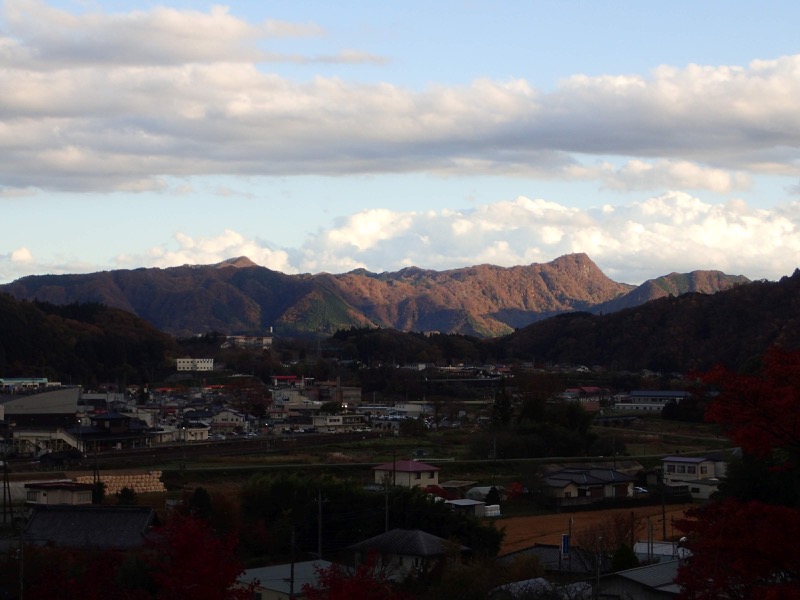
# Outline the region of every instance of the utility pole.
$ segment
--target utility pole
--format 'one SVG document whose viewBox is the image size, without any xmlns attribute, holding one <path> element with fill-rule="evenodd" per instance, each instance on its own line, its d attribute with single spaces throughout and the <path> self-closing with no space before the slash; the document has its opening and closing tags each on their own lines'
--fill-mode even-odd
<svg viewBox="0 0 800 600">
<path fill-rule="evenodd" d="M 290 579 L 289 600 L 294 600 L 295 566 L 295 529 L 296 528 L 292 527 L 291 535 L 290 548 L 291 561 L 290 568 Z"/>
<path fill-rule="evenodd" d="M 317 542 L 318 550 L 317 554 L 320 561 L 322 558 L 322 500 L 321 487 L 318 490 L 318 538 Z"/>
<path fill-rule="evenodd" d="M 659 475 L 661 492 L 662 510 L 662 540 L 665 541 L 667 540 L 665 500 L 665 491 L 664 474 L 663 469 L 659 469 Z"/>
</svg>

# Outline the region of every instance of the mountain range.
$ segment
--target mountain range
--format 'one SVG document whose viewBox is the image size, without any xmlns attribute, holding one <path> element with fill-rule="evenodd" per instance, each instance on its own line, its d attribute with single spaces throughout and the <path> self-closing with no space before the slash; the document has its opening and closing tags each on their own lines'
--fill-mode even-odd
<svg viewBox="0 0 800 600">
<path fill-rule="evenodd" d="M 259 266 L 243 256 L 212 265 L 118 270 L 86 274 L 28 276 L 1 286 L 1 290 L 20 300 L 34 300 L 60 305 L 76 303 L 99 303 L 133 313 L 164 332 L 180 337 L 213 331 L 224 333 L 261 335 L 271 330 L 280 335 L 330 335 L 340 329 L 368 327 L 392 328 L 402 331 L 435 331 L 487 338 L 502 336 L 555 315 L 577 311 L 606 314 L 637 306 L 655 299 L 694 292 L 712 294 L 749 282 L 747 278 L 711 270 L 669 274 L 636 286 L 610 280 L 585 253 L 565 255 L 547 263 L 508 267 L 482 265 L 439 272 L 412 267 L 395 272 L 374 273 L 361 269 L 342 274 L 310 274 L 288 275 Z"/>
</svg>

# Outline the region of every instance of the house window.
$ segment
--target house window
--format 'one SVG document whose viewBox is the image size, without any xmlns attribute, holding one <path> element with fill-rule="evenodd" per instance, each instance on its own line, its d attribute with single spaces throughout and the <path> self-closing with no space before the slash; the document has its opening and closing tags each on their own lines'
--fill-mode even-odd
<svg viewBox="0 0 800 600">
<path fill-rule="evenodd" d="M 694 466 L 688 466 L 687 469 L 687 473 L 692 474 L 696 474 L 696 467 Z"/>
<path fill-rule="evenodd" d="M 684 474 L 686 473 L 686 469 L 685 465 L 679 465 L 677 469 L 677 472 L 680 474 Z"/>
<path fill-rule="evenodd" d="M 428 476 L 429 479 L 433 479 L 434 477 L 434 473 L 429 471 Z"/>
<path fill-rule="evenodd" d="M 708 474 L 708 467 L 704 465 L 701 465 L 700 468 L 700 473 L 704 475 Z"/>
<path fill-rule="evenodd" d="M 417 479 L 421 479 L 421 472 L 420 474 L 419 472 L 415 474 L 416 478 Z"/>
<path fill-rule="evenodd" d="M 699 494 L 700 492 L 700 488 L 696 487 L 692 487 L 691 489 L 691 493 L 695 494 Z"/>
<path fill-rule="evenodd" d="M 670 473 L 675 473 L 675 465 L 670 465 L 672 464 L 668 465 L 667 466 L 667 472 Z"/>
<path fill-rule="evenodd" d="M 32 490 L 28 490 L 26 496 L 27 501 L 32 502 L 37 502 L 39 498 L 39 494 L 38 491 Z"/>
</svg>

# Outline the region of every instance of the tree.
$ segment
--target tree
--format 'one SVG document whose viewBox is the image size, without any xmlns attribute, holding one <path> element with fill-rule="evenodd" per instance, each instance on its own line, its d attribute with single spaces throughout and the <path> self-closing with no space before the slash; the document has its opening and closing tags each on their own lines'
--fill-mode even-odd
<svg viewBox="0 0 800 600">
<path fill-rule="evenodd" d="M 679 522 L 679 527 L 689 530 L 688 546 L 692 554 L 688 562 L 679 570 L 678 583 L 684 587 L 686 599 L 737 598 L 781 598 L 800 597 L 800 546 L 796 543 L 800 532 L 800 512 L 791 507 L 773 506 L 758 501 L 742 502 L 736 499 L 726 499 L 691 511 L 687 522 Z"/>
<path fill-rule="evenodd" d="M 704 507 L 689 512 L 676 526 L 685 533 L 691 557 L 679 570 L 678 578 L 687 598 L 774 598 L 797 597 L 800 592 L 800 551 L 796 542 L 800 533 L 800 483 L 796 468 L 800 457 L 800 423 L 797 418 L 800 407 L 800 353 L 773 348 L 766 353 L 759 369 L 743 374 L 718 367 L 701 377 L 701 381 L 720 393 L 710 401 L 705 418 L 720 424 L 734 441 L 741 445 L 744 456 L 737 468 L 731 470 L 722 496 Z M 765 474 L 767 485 L 774 485 L 776 473 L 788 493 L 771 496 L 758 491 L 758 473 Z"/>
<path fill-rule="evenodd" d="M 486 505 L 499 505 L 501 498 L 500 494 L 498 490 L 495 486 L 492 486 L 487 493 L 485 500 Z"/>
<path fill-rule="evenodd" d="M 117 498 L 118 505 L 125 506 L 133 506 L 137 505 L 138 501 L 138 497 L 136 493 L 133 489 L 127 487 L 123 487 L 120 491 L 115 494 Z"/>
<path fill-rule="evenodd" d="M 760 458 L 765 458 L 777 450 L 785 453 L 787 466 L 795 466 L 800 456 L 800 422 L 795 417 L 800 409 L 800 351 L 789 352 L 774 347 L 766 353 L 760 371 L 745 375 L 732 373 L 721 367 L 717 367 L 701 378 L 709 386 L 719 390 L 719 396 L 709 404 L 706 414 L 706 420 L 718 423 L 724 428 L 728 436 L 741 446 L 743 450 Z"/>
<path fill-rule="evenodd" d="M 622 544 L 616 548 L 612 556 L 612 569 L 614 572 L 638 567 L 640 564 L 638 558 L 631 547 L 627 544 Z"/>
<path fill-rule="evenodd" d="M 207 521 L 211 518 L 213 507 L 211 497 L 206 488 L 198 487 L 194 491 L 184 502 L 187 510 L 190 514 Z"/>
<path fill-rule="evenodd" d="M 155 540 L 148 545 L 149 553 L 148 557 L 157 591 L 156 598 L 168 600 L 247 600 L 252 597 L 252 589 L 237 589 L 233 587 L 243 570 L 243 565 L 236 555 L 236 540 L 234 536 L 215 536 L 206 522 L 193 516 L 174 513 L 166 525 L 156 531 Z"/>
<path fill-rule="evenodd" d="M 92 485 L 92 504 L 102 504 L 106 493 L 105 487 L 105 483 L 98 479 Z"/>
<path fill-rule="evenodd" d="M 314 586 L 307 584 L 303 585 L 302 592 L 308 600 L 349 600 L 356 598 L 363 600 L 402 600 L 407 597 L 396 590 L 390 582 L 388 576 L 376 555 L 371 554 L 368 558 L 353 569 L 336 563 L 326 568 L 318 568 L 317 573 L 318 584 Z"/>
</svg>

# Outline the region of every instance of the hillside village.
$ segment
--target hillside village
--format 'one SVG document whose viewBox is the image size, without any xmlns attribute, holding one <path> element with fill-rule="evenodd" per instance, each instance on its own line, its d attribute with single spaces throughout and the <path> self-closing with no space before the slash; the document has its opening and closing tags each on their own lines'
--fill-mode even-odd
<svg viewBox="0 0 800 600">
<path fill-rule="evenodd" d="M 214 332 L 177 343 L 149 330 L 143 322 L 100 306 L 55 308 L 12 304 L 13 311 L 39 323 L 35 336 L 46 338 L 48 321 L 72 327 L 77 318 L 125 325 L 109 338 L 83 339 L 81 347 L 125 362 L 134 348 L 145 364 L 116 367 L 110 360 L 94 375 L 86 361 L 72 360 L 93 383 L 87 387 L 64 382 L 64 378 L 10 376 L 1 378 L 0 423 L 5 475 L 6 548 L 71 548 L 76 558 L 102 549 L 114 556 L 159 554 L 157 569 L 171 569 L 170 546 L 152 547 L 163 534 L 206 540 L 181 551 L 188 556 L 201 546 L 234 558 L 224 589 L 211 597 L 236 597 L 236 589 L 263 598 L 296 598 L 338 585 L 379 585 L 382 597 L 456 598 L 516 598 L 666 597 L 681 595 L 703 538 L 689 538 L 696 509 L 716 509 L 731 492 L 768 499 L 761 490 L 783 490 L 780 503 L 792 504 L 791 481 L 762 483 L 790 472 L 764 467 L 755 486 L 747 484 L 752 457 L 738 448 L 747 438 L 703 421 L 714 413 L 718 395 L 745 375 L 725 373 L 706 388 L 701 375 L 662 370 L 616 370 L 599 364 L 534 360 L 526 345 L 561 330 L 563 351 L 591 345 L 592 336 L 629 316 L 564 315 L 505 339 L 479 343 L 469 337 L 360 328 L 339 332 L 325 343 L 285 339 L 273 334 L 224 336 Z M 788 298 L 800 279 L 797 275 L 775 287 L 753 287 Z M 17 577 L 11 554 L 0 577 L 11 589 Z M 100 383 L 99 374 L 121 373 L 135 383 Z M 722 423 L 759 423 L 757 414 L 745 420 L 722 414 L 710 420 Z M 704 299 L 662 301 L 661 307 L 703 306 Z M 470 582 L 471 597 L 453 587 L 452 578 Z M 559 518 L 556 530 L 525 519 Z M 729 298 L 750 299 L 753 295 L 737 288 Z M 36 588 L 36 575 L 29 571 L 23 584 Z M 186 571 L 171 580 L 197 579 L 198 574 Z M 636 309 L 650 323 L 652 307 Z M 758 374 L 758 362 L 743 363 Z M 140 337 L 120 344 L 130 332 Z M 663 356 L 666 346 L 650 349 Z"/>
<path fill-rule="evenodd" d="M 304 447 L 344 442 L 410 438 L 452 432 L 490 432 L 497 424 L 497 389 L 513 389 L 513 370 L 497 365 L 468 368 L 414 364 L 399 368 L 462 380 L 464 384 L 492 390 L 492 394 L 444 408 L 425 398 L 388 402 L 365 401 L 361 388 L 294 375 L 275 375 L 265 386 L 248 377 L 230 376 L 225 384 L 202 385 L 203 377 L 214 371 L 213 359 L 178 359 L 175 372 L 189 373 L 198 385 L 94 391 L 37 378 L 2 378 L 0 403 L 9 513 L 27 515 L 20 539 L 72 547 L 78 544 L 122 550 L 142 544 L 165 508 L 187 490 L 170 490 L 163 472 L 149 464 L 169 461 L 178 451 L 182 458 L 230 452 L 236 455 L 283 454 Z M 551 511 L 704 502 L 717 490 L 732 454 L 716 451 L 696 456 L 668 456 L 645 464 L 622 455 L 609 460 L 549 461 L 541 473 L 539 504 Z M 515 507 L 526 492 L 520 484 L 501 485 L 495 479 L 469 480 L 443 477 L 452 468 L 449 462 L 427 463 L 424 449 L 347 474 L 364 489 L 380 495 L 392 488 L 417 489 L 434 504 L 441 502 L 453 515 L 492 527 L 508 504 Z M 634 585 L 608 562 L 597 563 L 591 555 L 596 549 L 535 545 L 511 555 L 493 554 L 498 565 L 534 556 L 537 576 L 501 584 L 510 596 L 533 585 L 568 597 L 590 597 L 599 591 Z M 357 564 L 377 552 L 392 581 L 422 580 L 421 575 L 442 570 L 448 541 L 426 530 L 387 527 L 385 532 L 331 552 L 344 565 Z M 564 387 L 547 400 L 552 404 L 577 406 L 600 426 L 626 428 L 643 418 L 660 418 L 665 408 L 686 400 L 688 391 L 652 390 L 613 391 L 600 386 Z M 285 584 L 290 563 L 265 564 L 246 569 L 237 580 L 240 586 L 252 585 L 258 599 L 301 597 L 302 584 L 317 585 L 316 572 L 340 563 L 311 558 L 294 564 L 295 581 L 290 592 Z M 674 574 L 681 555 L 677 538 L 660 535 L 633 542 L 637 562 Z M 108 456 L 130 456 L 128 463 L 140 461 L 139 469 L 96 468 Z M 152 506 L 117 506 L 108 499 L 140 495 L 156 501 Z M 126 537 L 107 539 L 108 519 L 129 520 Z M 259 416 L 245 409 L 254 395 L 264 399 Z M 458 563 L 469 564 L 474 558 L 471 548 L 463 545 Z M 522 399 L 512 393 L 511 412 L 520 412 Z M 603 575 L 601 588 L 586 582 L 598 574 Z M 254 582 L 282 580 L 276 588 Z M 98 485 L 106 501 L 97 498 Z"/>
</svg>

